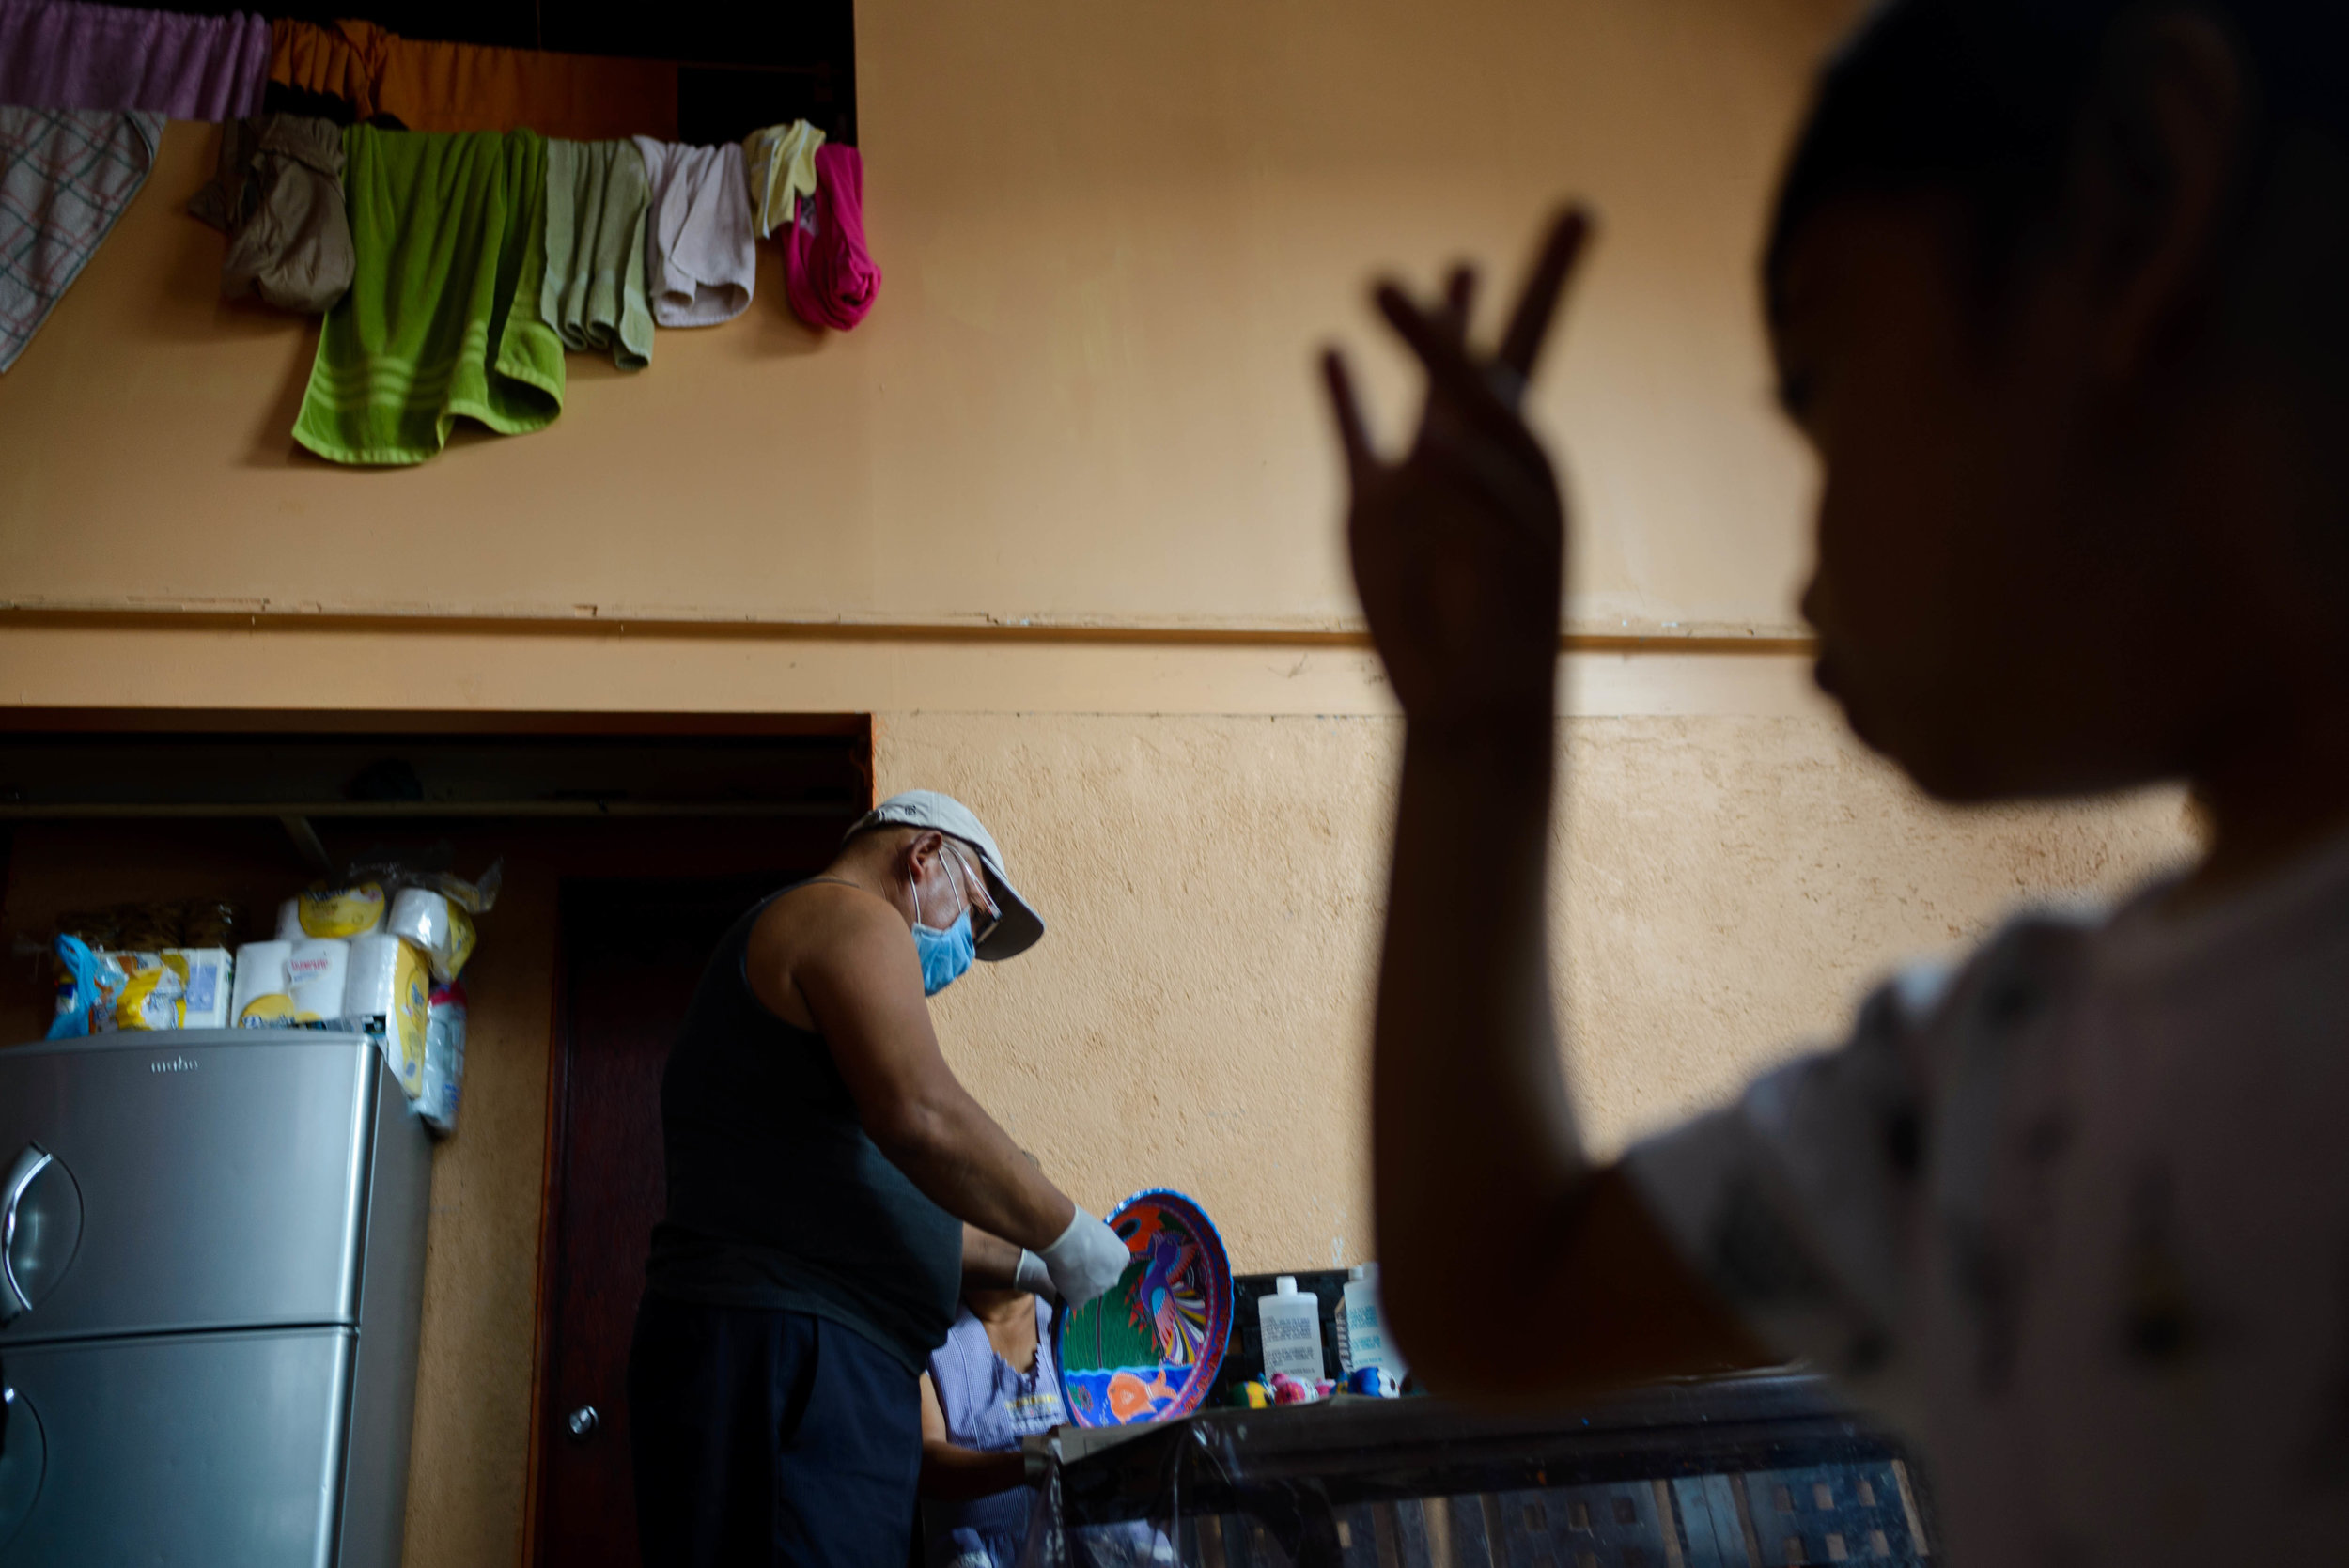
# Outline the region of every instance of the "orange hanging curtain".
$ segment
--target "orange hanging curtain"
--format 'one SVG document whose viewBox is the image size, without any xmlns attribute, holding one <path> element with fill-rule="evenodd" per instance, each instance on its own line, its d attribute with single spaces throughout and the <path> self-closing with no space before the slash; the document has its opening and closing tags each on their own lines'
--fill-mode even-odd
<svg viewBox="0 0 2349 1568">
<path fill-rule="evenodd" d="M 547 137 L 582 141 L 614 139 L 639 134 L 664 141 L 677 136 L 677 69 L 673 63 L 401 39 L 395 41 L 385 65 L 381 96 L 383 109 L 411 130 L 435 132 L 531 129 Z"/>
<path fill-rule="evenodd" d="M 548 137 L 585 141 L 641 135 L 670 141 L 677 135 L 677 68 L 671 63 L 399 39 L 370 23 L 344 21 L 328 27 L 282 20 L 274 24 L 271 81 L 348 101 L 358 120 L 387 115 L 412 132 L 535 131 Z"/>
<path fill-rule="evenodd" d="M 327 26 L 279 19 L 272 23 L 270 82 L 349 102 L 357 120 L 367 120 L 382 111 L 376 99 L 394 36 L 372 23 L 347 20 Z"/>
</svg>

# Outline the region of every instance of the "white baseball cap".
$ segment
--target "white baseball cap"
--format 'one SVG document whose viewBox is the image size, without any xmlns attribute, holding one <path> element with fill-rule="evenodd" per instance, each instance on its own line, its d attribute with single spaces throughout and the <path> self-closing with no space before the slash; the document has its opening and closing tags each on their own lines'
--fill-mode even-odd
<svg viewBox="0 0 2349 1568">
<path fill-rule="evenodd" d="M 848 839 L 883 826 L 904 826 L 938 831 L 972 846 L 980 855 L 989 892 L 1000 910 L 1000 918 L 979 945 L 975 955 L 983 961 L 998 961 L 1017 955 L 1034 944 L 1044 935 L 1045 924 L 1011 884 L 997 842 L 976 816 L 957 800 L 934 790 L 910 790 L 887 799 L 860 819 L 848 831 Z"/>
</svg>

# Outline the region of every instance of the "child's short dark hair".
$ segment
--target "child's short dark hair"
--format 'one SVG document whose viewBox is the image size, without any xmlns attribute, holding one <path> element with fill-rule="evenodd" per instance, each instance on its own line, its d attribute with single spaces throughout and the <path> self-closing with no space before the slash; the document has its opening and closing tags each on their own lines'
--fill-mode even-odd
<svg viewBox="0 0 2349 1568">
<path fill-rule="evenodd" d="M 1974 222 L 1978 256 L 1992 266 L 2011 255 L 2030 225 L 2053 208 L 2065 177 L 2068 152 L 2116 27 L 2167 10 L 2195 11 L 2220 23 L 2239 47 L 2251 77 L 2257 160 L 2289 129 L 2315 127 L 2339 139 L 2349 134 L 2349 8 L 2332 0 L 1885 0 L 1828 63 L 1820 77 L 1811 113 L 1782 180 L 1763 272 L 1774 315 L 1786 249 L 1802 223 L 1830 196 L 1945 191 L 1960 196 Z"/>
</svg>

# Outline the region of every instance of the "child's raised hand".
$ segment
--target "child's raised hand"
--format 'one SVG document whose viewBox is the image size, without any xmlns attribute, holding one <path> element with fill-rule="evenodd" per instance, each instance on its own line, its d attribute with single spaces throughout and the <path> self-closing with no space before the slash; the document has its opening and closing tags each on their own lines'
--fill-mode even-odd
<svg viewBox="0 0 2349 1568">
<path fill-rule="evenodd" d="M 1358 591 L 1399 702 L 1414 722 L 1447 729 L 1548 716 L 1553 699 L 1563 562 L 1564 522 L 1557 484 L 1547 455 L 1521 417 L 1518 404 L 1590 226 L 1584 211 L 1572 208 L 1556 219 L 1497 353 L 1477 356 L 1468 339 L 1476 276 L 1465 267 L 1453 273 L 1442 307 L 1424 310 L 1393 283 L 1381 283 L 1375 296 L 1381 312 L 1422 361 L 1429 379 L 1422 426 L 1407 456 L 1391 463 L 1373 448 L 1343 355 L 1330 350 L 1323 364 L 1350 474 L 1349 541 Z"/>
</svg>

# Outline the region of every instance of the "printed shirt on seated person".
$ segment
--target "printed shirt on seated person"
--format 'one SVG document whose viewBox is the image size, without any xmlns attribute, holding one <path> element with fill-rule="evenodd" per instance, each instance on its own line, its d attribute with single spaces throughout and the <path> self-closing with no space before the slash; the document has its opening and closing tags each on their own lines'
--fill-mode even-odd
<svg viewBox="0 0 2349 1568">
<path fill-rule="evenodd" d="M 1635 1146 L 1624 1168 L 1680 1251 L 1766 1342 L 1828 1373 L 1918 1436 L 1951 1550 L 1973 1565 L 2339 1561 L 2349 1547 L 2349 839 L 2227 903 L 2171 916 L 2153 888 L 2108 919 L 2054 913 L 2016 918 L 1957 971 L 1912 970 L 1873 994 L 1843 1048 L 1794 1062 L 1754 1082 L 1738 1104 Z"/>
</svg>

